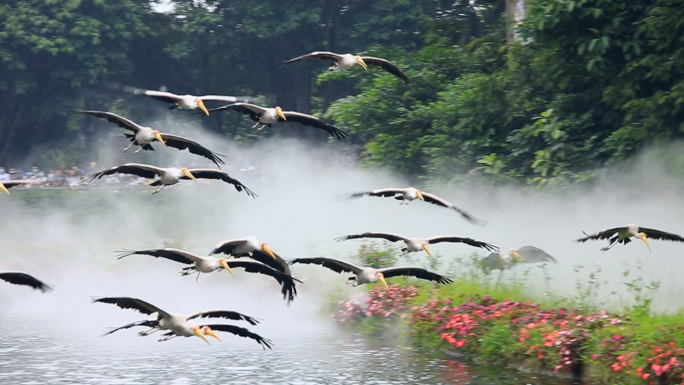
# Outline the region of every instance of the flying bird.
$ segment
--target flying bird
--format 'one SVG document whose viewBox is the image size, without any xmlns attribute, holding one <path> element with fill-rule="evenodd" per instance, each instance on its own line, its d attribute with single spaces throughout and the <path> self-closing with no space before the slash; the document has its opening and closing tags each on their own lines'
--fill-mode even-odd
<svg viewBox="0 0 684 385">
<path fill-rule="evenodd" d="M 588 240 L 600 240 L 609 239 L 609 245 L 601 249 L 601 251 L 606 251 L 611 249 L 616 244 L 621 243 L 625 245 L 631 242 L 632 237 L 642 240 L 649 250 L 650 253 L 651 251 L 648 239 L 662 240 L 669 241 L 684 242 L 684 238 L 678 235 L 658 230 L 640 227 L 634 224 L 628 224 L 628 225 L 621 227 L 604 230 L 592 235 L 584 233 L 586 237 L 576 240 L 576 242 L 585 242 Z"/>
<path fill-rule="evenodd" d="M 201 96 L 187 95 L 180 95 L 162 91 L 155 91 L 135 88 L 128 86 L 123 86 L 122 90 L 138 95 L 143 95 L 171 104 L 168 109 L 173 109 L 177 108 L 182 109 L 200 109 L 208 116 L 209 112 L 205 106 L 203 101 L 215 101 L 231 103 L 238 102 L 250 102 L 256 99 L 253 98 L 238 96 L 205 95 Z M 118 84 L 112 82 L 113 88 L 118 88 Z"/>
<path fill-rule="evenodd" d="M 375 197 L 391 197 L 401 202 L 400 205 L 408 204 L 416 199 L 456 211 L 458 213 L 464 218 L 472 223 L 483 226 L 487 224 L 487 221 L 480 220 L 473 217 L 473 216 L 449 202 L 433 194 L 427 193 L 412 187 L 407 188 L 394 188 L 378 189 L 370 191 L 360 192 L 352 194 L 349 198 L 359 198 L 368 196 Z"/>
<path fill-rule="evenodd" d="M 170 248 L 163 249 L 138 250 L 134 251 L 123 251 L 117 258 L 120 259 L 133 255 L 147 255 L 159 258 L 163 258 L 187 265 L 192 265 L 182 269 L 182 275 L 188 275 L 198 273 L 197 278 L 202 273 L 211 273 L 217 270 L 224 269 L 232 273 L 232 268 L 242 268 L 248 273 L 256 273 L 270 276 L 276 280 L 281 286 L 281 292 L 284 298 L 289 302 L 295 299 L 297 293 L 294 281 L 301 282 L 287 273 L 282 272 L 262 263 L 255 261 L 208 257 L 203 257 L 186 251 Z"/>
<path fill-rule="evenodd" d="M 214 153 L 193 140 L 179 136 L 160 132 L 159 130 L 154 130 L 150 127 L 142 126 L 128 119 L 110 112 L 96 111 L 75 110 L 71 112 L 86 114 L 106 120 L 124 129 L 132 132 L 132 134 L 124 134 L 132 143 L 122 151 L 125 152 L 134 145 L 140 146 L 134 153 L 135 155 L 142 150 L 154 151 L 151 143 L 158 140 L 162 145 L 182 150 L 188 149 L 190 153 L 201 156 L 213 162 L 220 168 L 220 165 L 225 163 L 220 157 L 225 155 Z"/>
<path fill-rule="evenodd" d="M 145 301 L 136 298 L 128 297 L 105 297 L 103 298 L 93 299 L 93 303 L 106 303 L 115 305 L 122 309 L 132 309 L 146 315 L 157 314 L 157 319 L 141 321 L 126 325 L 109 331 L 102 336 L 111 334 L 119 330 L 126 329 L 136 326 L 146 326 L 151 328 L 138 334 L 141 336 L 146 336 L 160 330 L 171 330 L 160 341 L 165 341 L 173 337 L 181 336 L 186 337 L 198 336 L 208 344 L 210 344 L 204 336 L 209 335 L 220 341 L 220 339 L 214 332 L 214 330 L 225 331 L 229 330 L 223 330 L 215 329 L 210 326 L 204 326 L 196 324 L 190 320 L 198 318 L 220 318 L 245 321 L 254 326 L 259 322 L 253 318 L 237 312 L 224 310 L 210 310 L 194 312 L 186 315 L 174 313 L 169 313 Z M 251 336 L 239 334 L 240 330 L 249 332 L 246 329 L 239 327 L 233 326 L 238 332 L 234 334 L 255 339 L 259 343 L 263 345 L 263 341 L 268 341 L 256 335 Z"/>
<path fill-rule="evenodd" d="M 454 236 L 439 236 L 425 239 L 417 238 L 407 238 L 397 234 L 381 232 L 368 232 L 360 234 L 350 235 L 339 237 L 335 239 L 338 242 L 354 239 L 369 238 L 375 238 L 384 239 L 391 242 L 403 241 L 407 246 L 401 250 L 405 253 L 414 252 L 425 250 L 428 255 L 432 257 L 428 244 L 433 244 L 446 242 L 455 243 L 464 243 L 474 247 L 482 248 L 491 251 L 498 250 L 498 247 L 490 244 L 469 238 Z"/>
<path fill-rule="evenodd" d="M 161 191 L 165 186 L 177 184 L 181 180 L 212 179 L 219 180 L 233 185 L 238 192 L 242 192 L 244 190 L 247 195 L 256 198 L 256 194 L 236 179 L 233 178 L 223 171 L 211 169 L 189 169 L 186 167 L 180 169 L 174 168 L 161 168 L 149 165 L 133 163 L 129 163 L 115 167 L 95 173 L 83 178 L 83 183 L 89 183 L 104 176 L 118 173 L 135 175 L 143 178 L 152 179 L 157 176 L 160 178 L 150 185 L 159 187 L 152 193 L 155 194 Z"/>
<path fill-rule="evenodd" d="M 211 333 L 215 331 L 228 332 L 240 337 L 253 339 L 254 340 L 261 345 L 264 350 L 268 349 L 272 349 L 273 345 L 272 341 L 252 332 L 245 328 L 232 325 L 222 324 L 213 324 L 209 325 L 199 325 L 200 329 L 204 334 Z M 179 334 L 173 331 L 163 334 L 163 338 L 158 341 L 167 341 L 173 338 L 182 336 L 187 337 L 191 337 L 185 334 Z"/>
<path fill-rule="evenodd" d="M 320 258 L 301 258 L 290 261 L 291 264 L 314 264 L 322 266 L 338 273 L 353 273 L 355 277 L 349 277 L 347 283 L 355 287 L 363 284 L 381 282 L 388 292 L 390 290 L 384 278 L 389 278 L 399 276 L 408 276 L 426 280 L 433 281 L 443 284 L 448 284 L 453 282 L 452 280 L 439 274 L 417 267 L 392 267 L 376 269 L 371 267 L 360 267 L 350 263 L 336 259 L 319 257 Z"/>
<path fill-rule="evenodd" d="M 45 293 L 53 289 L 50 286 L 32 276 L 22 272 L 0 272 L 0 280 L 7 282 L 11 284 L 27 286 L 41 291 Z"/>
<path fill-rule="evenodd" d="M 555 258 L 543 250 L 533 246 L 524 246 L 518 249 L 512 249 L 509 251 L 509 255 L 500 255 L 499 253 L 493 252 L 481 260 L 481 263 L 483 267 L 489 270 L 502 270 L 511 268 L 518 263 L 528 263 L 526 264 L 551 262 L 555 264 L 557 263 Z"/>
<path fill-rule="evenodd" d="M 286 274 L 291 274 L 288 263 L 281 257 L 273 252 L 265 242 L 261 242 L 255 237 L 251 236 L 249 237 L 222 241 L 211 251 L 209 255 L 222 253 L 237 258 L 251 258 L 258 261 Z"/>
<path fill-rule="evenodd" d="M 249 116 L 256 124 L 251 128 L 256 128 L 260 130 L 266 126 L 270 127 L 272 123 L 281 122 L 294 122 L 324 130 L 337 139 L 342 139 L 349 135 L 347 133 L 313 116 L 297 112 L 289 111 L 283 111 L 281 107 L 269 108 L 261 107 L 253 104 L 243 103 L 235 103 L 209 110 L 212 112 L 217 111 L 232 110 Z"/>
<path fill-rule="evenodd" d="M 330 52 L 325 52 L 317 51 L 288 60 L 280 64 L 279 68 L 286 64 L 296 62 L 305 59 L 313 59 L 333 61 L 333 63 L 328 69 L 328 71 L 332 71 L 338 68 L 348 69 L 358 64 L 366 70 L 368 65 L 380 67 L 391 74 L 403 80 L 407 85 L 411 83 L 411 80 L 397 67 L 389 61 L 385 59 L 378 58 L 367 56 L 363 56 L 348 54 L 338 54 Z"/>
<path fill-rule="evenodd" d="M 12 180 L 8 181 L 0 181 L 0 191 L 3 191 L 9 195 L 11 193 L 7 190 L 18 186 L 19 186 L 35 184 L 37 182 L 33 180 Z"/>
</svg>

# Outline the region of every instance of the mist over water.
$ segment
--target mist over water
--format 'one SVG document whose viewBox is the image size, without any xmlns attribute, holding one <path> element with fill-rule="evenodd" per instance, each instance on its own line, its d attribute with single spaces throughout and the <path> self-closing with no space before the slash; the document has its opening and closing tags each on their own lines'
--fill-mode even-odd
<svg viewBox="0 0 684 385">
<path fill-rule="evenodd" d="M 26 288 L 0 283 L 0 324 L 20 325 L 22 319 L 46 320 L 41 336 L 62 341 L 74 336 L 91 350 L 135 348 L 145 351 L 173 351 L 181 347 L 204 348 L 200 339 L 177 339 L 157 345 L 155 336 L 139 338 L 133 328 L 99 339 L 108 328 L 147 318 L 133 311 L 89 302 L 93 296 L 130 296 L 143 299 L 171 312 L 187 313 L 205 309 L 231 309 L 264 320 L 250 329 L 274 341 L 276 351 L 286 339 L 337 333 L 334 323 L 322 309 L 331 290 L 342 287 L 352 293 L 361 293 L 364 289 L 345 287 L 346 277 L 318 267 L 294 265 L 292 274 L 304 281 L 290 306 L 283 300 L 276 282 L 269 277 L 236 270 L 234 279 L 226 271 L 209 275 L 180 277 L 181 264 L 147 256 L 132 256 L 116 261 L 114 250 L 177 247 L 206 256 L 219 241 L 254 235 L 286 259 L 320 256 L 348 258 L 364 241 L 333 242 L 336 236 L 372 231 L 388 231 L 411 237 L 461 235 L 496 244 L 503 250 L 534 244 L 557 258 L 558 265 L 548 265 L 551 291 L 572 295 L 577 278 L 572 267 L 582 263 L 584 275 L 601 265 L 607 283 L 603 296 L 614 290 L 624 295 L 623 261 L 629 261 L 632 271 L 637 257 L 643 263 L 645 279 L 663 283 L 655 299 L 657 310 L 669 311 L 681 308 L 684 285 L 679 277 L 684 265 L 680 243 L 651 241 L 652 253 L 640 242 L 616 246 L 608 252 L 599 251 L 607 242 L 574 243 L 584 230 L 588 233 L 632 223 L 684 235 L 684 209 L 678 185 L 669 183 L 660 165 L 643 160 L 623 175 L 615 175 L 582 196 L 564 197 L 529 193 L 520 188 L 475 185 L 462 189 L 444 186 L 425 188 L 488 222 L 486 227 L 473 226 L 454 212 L 417 201 L 402 207 L 395 199 L 367 198 L 351 201 L 343 198 L 353 192 L 390 187 L 409 187 L 408 181 L 384 171 L 363 169 L 344 161 L 345 144 L 314 146 L 292 140 L 264 140 L 249 148 L 238 148 L 223 137 L 188 127 L 189 118 L 173 118 L 162 131 L 185 135 L 228 157 L 223 169 L 260 195 L 254 200 L 227 184 L 185 181 L 151 196 L 153 189 L 101 191 L 94 188 L 68 193 L 59 205 L 27 206 L 19 197 L 26 192 L 14 188 L 9 196 L 0 196 L 2 247 L 0 270 L 22 270 L 54 286 L 54 291 L 43 296 Z M 97 165 L 102 169 L 126 162 L 148 163 L 163 166 L 211 167 L 207 160 L 154 143 L 155 153 L 119 155 L 116 146 L 104 146 L 100 159 L 120 159 L 124 162 Z M 459 243 L 431 245 L 432 252 L 441 256 L 443 270 L 454 257 L 488 253 Z M 262 352 L 256 343 L 225 334 L 211 349 L 238 347 L 247 351 Z M 542 290 L 542 271 L 532 269 L 532 289 Z M 428 265 L 424 252 L 411 255 L 420 265 Z M 120 134 L 114 126 L 109 133 Z"/>
</svg>

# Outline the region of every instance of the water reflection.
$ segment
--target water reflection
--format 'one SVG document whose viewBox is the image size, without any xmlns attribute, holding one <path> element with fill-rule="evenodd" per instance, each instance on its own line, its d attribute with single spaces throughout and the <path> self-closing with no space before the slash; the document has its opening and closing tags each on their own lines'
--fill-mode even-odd
<svg viewBox="0 0 684 385">
<path fill-rule="evenodd" d="M 196 384 L 393 384 L 461 384 L 482 385 L 489 384 L 506 385 L 511 384 L 558 385 L 570 382 L 466 363 L 455 359 L 437 359 L 424 352 L 418 352 L 406 347 L 370 346 L 363 339 L 329 334 L 271 335 L 275 345 L 274 351 L 263 351 L 251 341 L 227 336 L 210 347 L 196 338 L 178 339 L 159 344 L 153 337 L 141 338 L 131 333 L 110 336 L 103 338 L 78 332 L 78 326 L 66 328 L 48 319 L 12 319 L 0 317 L 0 384 L 171 384 L 175 385 Z"/>
</svg>

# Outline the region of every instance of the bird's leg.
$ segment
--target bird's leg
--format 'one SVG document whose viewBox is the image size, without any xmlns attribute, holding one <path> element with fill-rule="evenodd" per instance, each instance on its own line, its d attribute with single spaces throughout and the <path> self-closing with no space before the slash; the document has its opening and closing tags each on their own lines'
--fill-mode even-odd
<svg viewBox="0 0 684 385">
<path fill-rule="evenodd" d="M 256 128 L 257 128 L 257 127 L 260 123 L 258 120 L 255 125 L 252 127 L 253 129 Z"/>
<path fill-rule="evenodd" d="M 201 273 L 199 270 L 196 278 L 196 284 L 198 281 L 199 277 Z"/>
<path fill-rule="evenodd" d="M 161 192 L 165 185 L 161 184 L 163 185 L 160 186 L 152 193 L 153 195 L 158 193 Z"/>
<path fill-rule="evenodd" d="M 129 146 L 122 150 L 124 151 L 121 152 L 125 152 L 133 146 L 134 142 L 132 142 L 128 145 Z"/>
<path fill-rule="evenodd" d="M 606 251 L 610 250 L 613 246 L 617 244 L 618 237 L 617 236 L 613 238 L 610 241 L 609 245 L 601 249 L 601 251 Z"/>
<path fill-rule="evenodd" d="M 147 336 L 160 330 L 157 328 L 150 328 L 149 330 L 140 332 L 137 334 L 140 336 Z"/>
<path fill-rule="evenodd" d="M 170 340 L 170 339 L 178 337 L 178 335 L 168 335 L 170 336 L 166 336 L 158 340 L 158 342 L 162 342 Z"/>
<path fill-rule="evenodd" d="M 267 126 L 266 124 L 262 124 L 261 127 L 257 128 L 258 131 L 260 131 Z"/>
<path fill-rule="evenodd" d="M 333 63 L 328 69 L 328 71 L 332 71 L 338 68 L 337 64 L 335 63 Z"/>
<path fill-rule="evenodd" d="M 355 287 L 357 286 L 357 278 L 354 276 L 350 277 L 349 277 L 346 283 L 346 284 L 351 285 Z"/>
<path fill-rule="evenodd" d="M 134 153 L 134 154 L 138 154 L 143 148 L 143 146 L 139 146 L 139 147 Z"/>
</svg>

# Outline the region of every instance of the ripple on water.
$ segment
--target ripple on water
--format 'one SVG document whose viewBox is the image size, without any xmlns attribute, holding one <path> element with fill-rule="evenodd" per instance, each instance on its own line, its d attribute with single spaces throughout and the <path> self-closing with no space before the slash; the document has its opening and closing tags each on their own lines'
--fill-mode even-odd
<svg viewBox="0 0 684 385">
<path fill-rule="evenodd" d="M 335 335 L 269 336 L 275 343 L 274 351 L 264 351 L 252 341 L 227 336 L 209 346 L 194 338 L 178 339 L 158 344 L 154 335 L 143 339 L 125 331 L 103 338 L 79 334 L 74 331 L 67 331 L 45 319 L 26 320 L 6 319 L 0 313 L 0 383 L 29 385 L 60 384 L 98 385 L 159 384 L 183 385 L 208 384 L 312 385 L 316 384 L 343 385 L 435 384 L 558 385 L 570 382 L 523 374 L 512 371 L 467 364 L 453 359 L 437 359 L 415 350 L 393 346 L 370 346 L 362 339 Z M 16 335 L 18 326 L 23 330 L 42 330 L 38 333 Z"/>
</svg>

